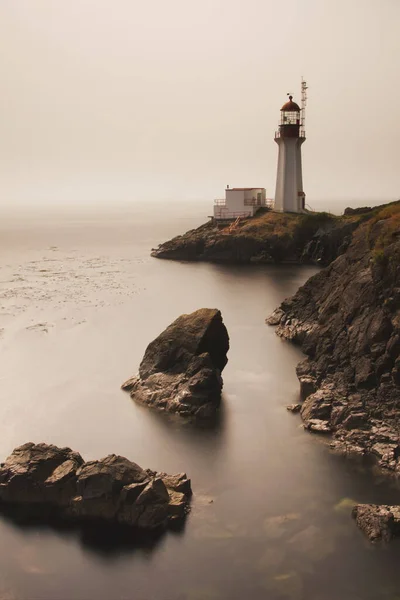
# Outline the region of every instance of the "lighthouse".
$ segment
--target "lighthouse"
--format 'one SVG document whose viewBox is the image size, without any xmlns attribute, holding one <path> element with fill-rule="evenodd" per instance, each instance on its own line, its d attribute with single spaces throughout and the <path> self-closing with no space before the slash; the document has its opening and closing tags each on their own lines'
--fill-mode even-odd
<svg viewBox="0 0 400 600">
<path fill-rule="evenodd" d="M 289 101 L 282 106 L 279 128 L 275 133 L 275 141 L 278 145 L 279 149 L 276 186 L 274 207 L 276 211 L 291 212 L 299 213 L 305 210 L 305 196 L 303 188 L 301 147 L 305 140 L 305 109 L 307 84 L 302 80 L 301 90 L 302 96 L 302 107 L 293 101 L 293 96 L 289 94 Z"/>
</svg>

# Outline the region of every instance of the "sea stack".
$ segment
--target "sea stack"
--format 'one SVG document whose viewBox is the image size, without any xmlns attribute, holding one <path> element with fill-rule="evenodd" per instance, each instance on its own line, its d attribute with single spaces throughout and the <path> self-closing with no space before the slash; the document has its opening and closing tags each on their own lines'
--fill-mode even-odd
<svg viewBox="0 0 400 600">
<path fill-rule="evenodd" d="M 219 309 L 202 308 L 190 314 L 181 315 L 148 346 L 139 368 L 139 373 L 125 382 L 122 386 L 135 400 L 161 410 L 178 413 L 183 416 L 207 417 L 213 415 L 219 405 L 223 383 L 221 373 L 227 363 L 227 353 L 229 349 L 229 337 Z"/>
</svg>

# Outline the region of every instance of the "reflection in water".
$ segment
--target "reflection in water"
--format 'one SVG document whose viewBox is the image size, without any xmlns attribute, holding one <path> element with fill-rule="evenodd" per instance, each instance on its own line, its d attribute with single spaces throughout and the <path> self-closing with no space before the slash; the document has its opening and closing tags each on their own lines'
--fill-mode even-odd
<svg viewBox="0 0 400 600">
<path fill-rule="evenodd" d="M 197 224 L 195 215 L 187 225 L 150 213 L 89 220 L 24 222 L 19 219 L 15 235 L 11 226 L 1 221 L 2 314 L 0 352 L 3 377 L 0 392 L 0 456 L 7 456 L 15 446 L 30 440 L 49 442 L 79 450 L 86 460 L 117 453 L 151 469 L 173 473 L 185 471 L 193 481 L 192 509 L 182 529 L 144 540 L 130 537 L 130 532 L 91 525 L 81 529 L 0 518 L 0 597 L 22 600 L 204 600 L 281 599 L 306 600 L 395 600 L 400 588 L 400 544 L 372 548 L 350 520 L 351 502 L 398 502 L 398 484 L 381 477 L 373 478 L 366 465 L 351 463 L 329 452 L 328 440 L 304 433 L 299 417 L 287 413 L 285 406 L 299 399 L 295 365 L 303 357 L 298 349 L 277 338 L 264 320 L 284 298 L 292 294 L 316 270 L 310 267 L 238 266 L 179 263 L 149 259 L 148 250 L 167 237 Z M 204 306 L 220 308 L 230 336 L 229 362 L 223 373 L 224 391 L 220 414 L 213 422 L 198 423 L 162 414 L 134 403 L 118 386 L 136 372 L 148 343 L 178 316 Z M 49 259 L 58 272 L 56 279 L 49 276 Z M 24 298 L 18 298 L 15 287 L 24 285 Z M 63 256 L 69 257 L 67 265 L 61 265 Z"/>
<path fill-rule="evenodd" d="M 118 557 L 124 553 L 141 552 L 147 555 L 155 550 L 165 535 L 170 534 L 179 536 L 184 533 L 187 519 L 186 517 L 171 523 L 167 530 L 160 528 L 152 532 L 146 532 L 101 521 L 91 521 L 79 523 L 69 522 L 39 511 L 34 515 L 34 508 L 30 507 L 29 511 L 21 507 L 3 506 L 0 515 L 0 520 L 11 525 L 22 534 L 32 533 L 39 536 L 46 534 L 56 534 L 61 538 L 76 541 L 86 549 L 101 556 L 112 557 Z"/>
<path fill-rule="evenodd" d="M 318 270 L 305 265 L 293 267 L 293 265 L 226 265 L 209 265 L 215 274 L 218 285 L 227 286 L 231 286 L 239 293 L 237 297 L 240 301 L 240 291 L 248 283 L 253 289 L 255 285 L 259 286 L 258 294 L 254 295 L 254 303 L 260 300 L 260 295 L 264 293 L 268 294 L 268 303 L 275 308 L 281 303 L 288 293 L 288 289 L 293 285 L 293 281 L 294 271 L 296 271 L 296 279 L 303 283 Z"/>
<path fill-rule="evenodd" d="M 147 418 L 153 422 L 154 430 L 159 429 L 164 430 L 169 434 L 173 433 L 185 443 L 188 441 L 193 445 L 197 445 L 202 447 L 203 451 L 207 448 L 207 452 L 215 454 L 218 450 L 218 448 L 224 446 L 224 436 L 226 432 L 226 422 L 227 414 L 226 401 L 223 393 L 218 411 L 217 410 L 216 414 L 206 419 L 197 420 L 193 418 L 186 418 L 174 413 L 168 413 L 137 404 L 138 408 L 146 413 Z"/>
</svg>

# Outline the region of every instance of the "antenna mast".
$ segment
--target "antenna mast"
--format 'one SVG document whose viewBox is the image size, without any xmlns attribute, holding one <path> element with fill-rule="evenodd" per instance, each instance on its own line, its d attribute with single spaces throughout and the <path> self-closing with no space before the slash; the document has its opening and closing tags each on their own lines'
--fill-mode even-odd
<svg viewBox="0 0 400 600">
<path fill-rule="evenodd" d="M 305 137 L 305 110 L 307 102 L 307 91 L 308 87 L 306 81 L 305 81 L 302 76 L 301 85 L 301 135 Z"/>
</svg>

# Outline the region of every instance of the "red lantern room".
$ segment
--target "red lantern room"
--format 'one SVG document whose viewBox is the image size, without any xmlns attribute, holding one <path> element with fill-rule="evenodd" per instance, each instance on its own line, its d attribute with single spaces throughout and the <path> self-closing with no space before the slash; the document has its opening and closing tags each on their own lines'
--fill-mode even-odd
<svg viewBox="0 0 400 600">
<path fill-rule="evenodd" d="M 289 101 L 282 106 L 281 111 L 281 119 L 279 127 L 279 137 L 287 137 L 296 138 L 300 137 L 301 110 L 298 104 L 293 101 L 293 97 L 289 95 Z"/>
</svg>

